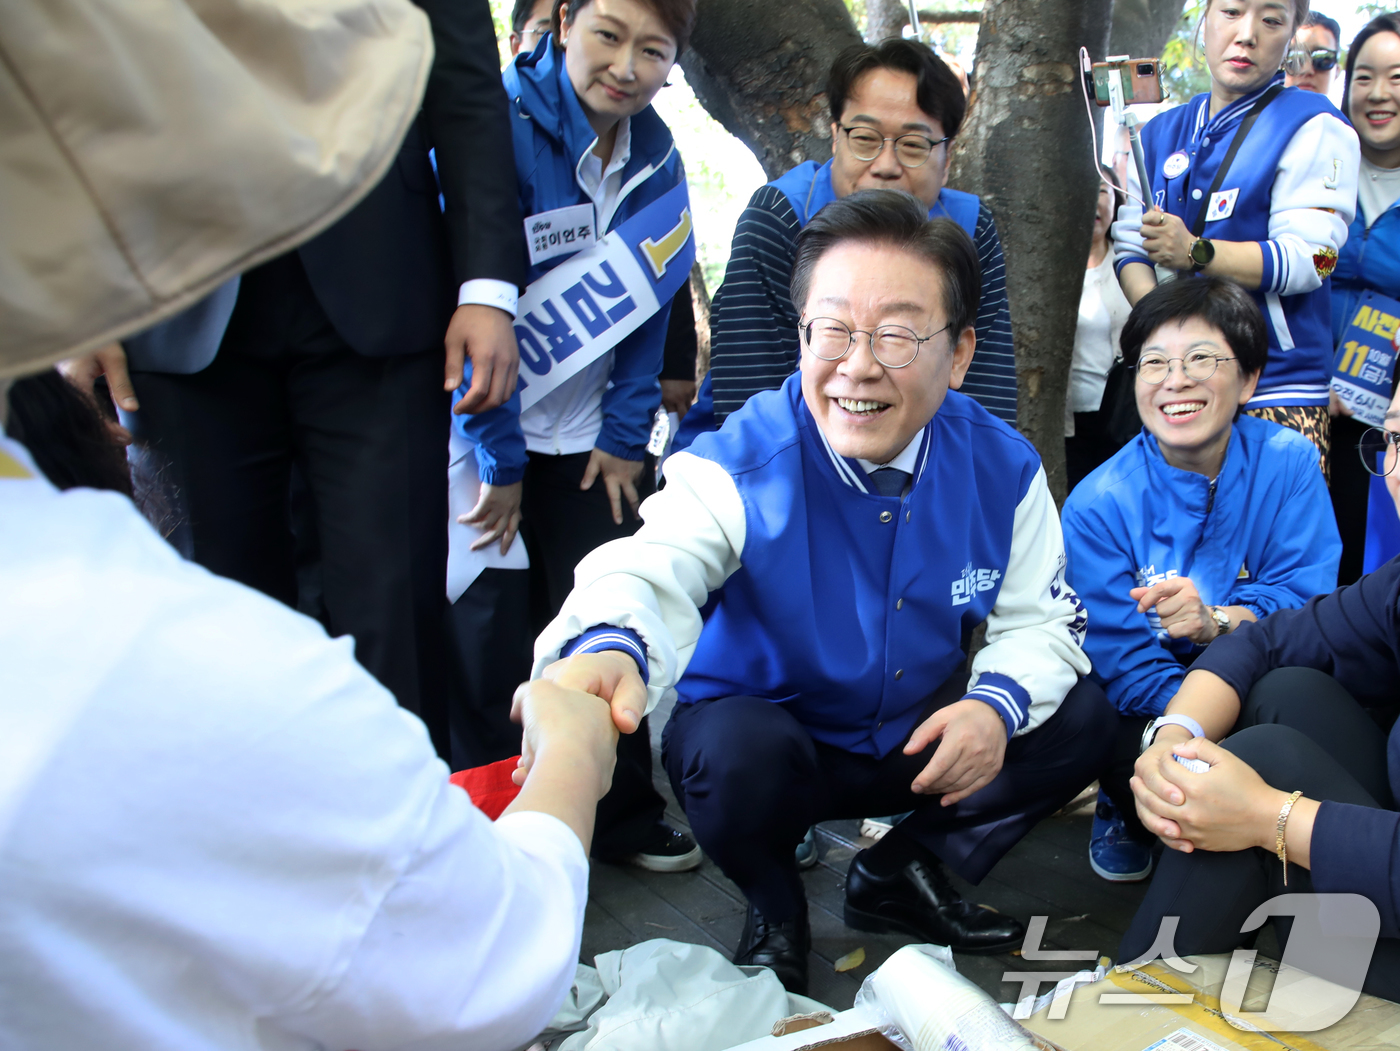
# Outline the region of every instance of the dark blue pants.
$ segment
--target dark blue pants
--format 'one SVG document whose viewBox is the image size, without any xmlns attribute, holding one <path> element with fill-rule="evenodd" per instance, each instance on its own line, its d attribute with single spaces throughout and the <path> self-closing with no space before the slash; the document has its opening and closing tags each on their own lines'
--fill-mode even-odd
<svg viewBox="0 0 1400 1051">
<path fill-rule="evenodd" d="M 955 805 L 942 807 L 938 797 L 913 794 L 910 783 L 930 760 L 938 743 L 910 757 L 897 748 L 880 759 L 817 742 L 784 706 L 764 699 L 740 696 L 677 706 L 663 736 L 663 759 L 677 797 L 703 850 L 765 916 L 779 922 L 799 912 L 804 894 L 793 853 L 808 827 L 819 821 L 914 811 L 878 845 L 884 852 L 929 850 L 961 876 L 975 883 L 1040 820 L 1061 807 L 1094 778 L 1106 759 L 1115 724 L 1113 709 L 1098 686 L 1081 679 L 1050 720 L 1008 743 L 1003 769 L 993 782 Z M 967 680 L 957 675 L 929 699 L 925 715 L 962 697 Z"/>
</svg>

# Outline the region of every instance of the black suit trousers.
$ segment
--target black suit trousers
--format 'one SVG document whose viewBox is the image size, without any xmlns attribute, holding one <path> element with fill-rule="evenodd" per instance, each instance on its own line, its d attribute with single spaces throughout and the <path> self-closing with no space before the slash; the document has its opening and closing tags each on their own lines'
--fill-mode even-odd
<svg viewBox="0 0 1400 1051">
<path fill-rule="evenodd" d="M 310 525 L 319 555 L 320 611 L 330 635 L 353 635 L 357 659 L 406 707 L 425 720 L 440 754 L 446 754 L 444 639 L 449 395 L 442 390 L 443 350 L 372 358 L 355 353 L 339 336 L 317 301 L 295 252 L 245 274 L 233 317 L 213 364 L 193 376 L 138 372 L 132 377 L 142 409 L 134 417 L 142 436 L 167 459 L 190 528 L 195 562 L 294 606 L 300 602 L 291 499 L 294 466 L 303 484 L 308 507 L 296 518 Z"/>
</svg>

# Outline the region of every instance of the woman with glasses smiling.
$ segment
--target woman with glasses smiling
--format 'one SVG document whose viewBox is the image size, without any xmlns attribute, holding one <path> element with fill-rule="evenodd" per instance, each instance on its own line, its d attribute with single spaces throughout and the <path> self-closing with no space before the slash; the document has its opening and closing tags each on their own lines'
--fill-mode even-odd
<svg viewBox="0 0 1400 1051">
<path fill-rule="evenodd" d="M 1135 815 L 1128 783 L 1138 753 L 1150 742 L 1191 661 L 1213 640 L 1279 609 L 1294 608 L 1335 586 L 1340 543 L 1314 447 L 1297 432 L 1240 413 L 1253 394 L 1269 350 L 1264 319 L 1246 290 L 1220 277 L 1173 281 L 1148 293 L 1131 312 L 1120 339 L 1124 360 L 1136 370 L 1136 397 L 1144 431 L 1073 490 L 1062 511 L 1069 581 L 1087 607 L 1090 625 L 1084 649 L 1094 664 L 1093 674 L 1119 712 L 1119 733 L 1110 769 L 1105 771 L 1089 852 L 1097 874 L 1114 881 L 1141 880 L 1152 872 L 1151 838 Z"/>
</svg>

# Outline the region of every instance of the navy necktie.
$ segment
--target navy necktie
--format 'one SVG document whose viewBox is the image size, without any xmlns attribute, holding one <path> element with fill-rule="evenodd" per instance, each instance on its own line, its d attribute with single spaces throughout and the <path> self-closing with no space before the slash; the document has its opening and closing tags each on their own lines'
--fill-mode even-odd
<svg viewBox="0 0 1400 1051">
<path fill-rule="evenodd" d="M 896 468 L 886 467 L 875 470 L 871 477 L 879 494 L 885 497 L 902 498 L 904 487 L 910 476 L 908 472 Z"/>
</svg>

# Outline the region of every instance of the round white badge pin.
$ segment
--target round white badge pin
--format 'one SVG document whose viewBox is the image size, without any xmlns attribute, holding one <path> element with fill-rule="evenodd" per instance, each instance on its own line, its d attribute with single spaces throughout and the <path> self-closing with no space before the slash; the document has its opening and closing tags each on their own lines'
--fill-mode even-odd
<svg viewBox="0 0 1400 1051">
<path fill-rule="evenodd" d="M 1189 156 L 1183 151 L 1179 151 L 1170 155 L 1163 164 L 1163 174 L 1168 179 L 1174 179 L 1186 171 L 1189 166 Z"/>
</svg>

